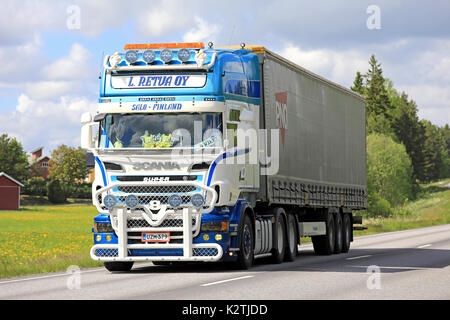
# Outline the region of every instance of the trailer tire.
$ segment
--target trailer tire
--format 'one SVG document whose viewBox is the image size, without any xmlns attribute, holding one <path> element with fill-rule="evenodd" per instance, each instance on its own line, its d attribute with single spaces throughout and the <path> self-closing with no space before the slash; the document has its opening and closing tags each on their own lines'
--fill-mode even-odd
<svg viewBox="0 0 450 320">
<path fill-rule="evenodd" d="M 240 226 L 239 231 L 239 249 L 238 258 L 235 265 L 238 269 L 242 269 L 244 270 L 248 269 L 252 266 L 254 257 L 254 235 L 251 218 L 246 214 L 244 218 L 244 223 Z"/>
<path fill-rule="evenodd" d="M 288 221 L 286 230 L 287 232 L 286 236 L 287 240 L 286 250 L 284 260 L 290 262 L 294 261 L 296 257 L 298 254 L 298 235 L 296 225 L 296 221 L 295 217 L 291 214 L 287 214 L 287 221 Z"/>
<path fill-rule="evenodd" d="M 352 225 L 351 221 L 350 216 L 348 213 L 344 213 L 343 216 L 343 240 L 342 253 L 346 253 L 349 251 L 351 242 L 352 232 Z"/>
<path fill-rule="evenodd" d="M 335 229 L 335 244 L 333 254 L 338 254 L 342 252 L 343 244 L 343 224 L 342 217 L 340 213 L 338 213 L 334 215 Z"/>
<path fill-rule="evenodd" d="M 273 240 L 272 259 L 273 263 L 278 264 L 282 263 L 285 255 L 286 240 L 285 242 L 286 236 L 285 231 L 286 229 L 283 214 L 280 213 L 285 211 L 282 209 L 276 213 L 275 218 L 275 222 L 273 230 Z"/>
<path fill-rule="evenodd" d="M 127 272 L 131 270 L 133 266 L 134 262 L 130 261 L 132 262 L 104 262 L 104 265 L 107 270 L 111 272 L 118 272 L 122 271 L 123 272 Z"/>
<path fill-rule="evenodd" d="M 314 250 L 317 255 L 329 255 L 334 252 L 335 236 L 335 226 L 334 219 L 332 214 L 328 212 L 325 215 L 326 231 L 326 235 L 320 236 L 313 236 L 312 239 Z"/>
</svg>

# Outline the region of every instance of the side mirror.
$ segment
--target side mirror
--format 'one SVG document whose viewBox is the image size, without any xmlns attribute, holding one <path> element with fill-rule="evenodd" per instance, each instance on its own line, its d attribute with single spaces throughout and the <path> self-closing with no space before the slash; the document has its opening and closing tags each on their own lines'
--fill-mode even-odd
<svg viewBox="0 0 450 320">
<path fill-rule="evenodd" d="M 94 123 L 92 123 L 92 117 L 90 113 L 83 113 L 81 117 L 81 122 L 82 126 L 81 131 L 81 142 L 80 144 L 81 148 L 85 149 L 89 149 L 93 148 L 92 127 Z"/>
</svg>

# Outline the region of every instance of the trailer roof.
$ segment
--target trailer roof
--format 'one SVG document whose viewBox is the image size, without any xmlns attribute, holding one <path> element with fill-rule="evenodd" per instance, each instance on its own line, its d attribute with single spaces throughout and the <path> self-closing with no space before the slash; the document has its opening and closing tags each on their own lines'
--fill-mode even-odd
<svg viewBox="0 0 450 320">
<path fill-rule="evenodd" d="M 254 45 L 245 45 L 244 49 L 247 49 L 252 51 L 256 54 L 268 54 L 285 63 L 292 67 L 297 69 L 320 81 L 327 83 L 327 84 L 337 88 L 355 96 L 365 101 L 365 97 L 356 92 L 353 91 L 337 83 L 327 79 L 289 60 L 262 46 Z M 243 49 L 241 46 L 225 46 L 223 47 L 219 47 L 216 49 Z"/>
</svg>

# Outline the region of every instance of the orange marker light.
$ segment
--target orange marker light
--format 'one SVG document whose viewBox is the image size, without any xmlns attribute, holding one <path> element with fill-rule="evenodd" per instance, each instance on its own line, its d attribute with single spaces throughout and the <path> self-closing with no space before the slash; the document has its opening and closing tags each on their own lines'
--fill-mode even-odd
<svg viewBox="0 0 450 320">
<path fill-rule="evenodd" d="M 143 44 L 127 44 L 124 46 L 124 50 L 130 50 L 149 49 L 171 49 L 192 48 L 198 48 L 203 49 L 205 45 L 201 42 L 194 42 L 192 43 L 165 43 Z"/>
</svg>

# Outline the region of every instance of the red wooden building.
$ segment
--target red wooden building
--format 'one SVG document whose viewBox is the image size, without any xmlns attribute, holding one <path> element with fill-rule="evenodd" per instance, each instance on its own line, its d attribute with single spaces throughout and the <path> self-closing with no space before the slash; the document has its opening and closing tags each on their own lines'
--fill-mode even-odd
<svg viewBox="0 0 450 320">
<path fill-rule="evenodd" d="M 0 171 L 0 210 L 19 210 L 20 206 L 20 187 L 24 185 L 19 182 L 5 173 Z"/>
<path fill-rule="evenodd" d="M 40 177 L 41 176 L 46 180 L 48 179 L 49 171 L 48 172 L 50 158 L 47 156 L 43 156 L 43 147 L 41 147 L 29 152 L 31 153 L 31 157 L 29 160 L 30 165 L 38 172 L 39 172 Z"/>
</svg>

